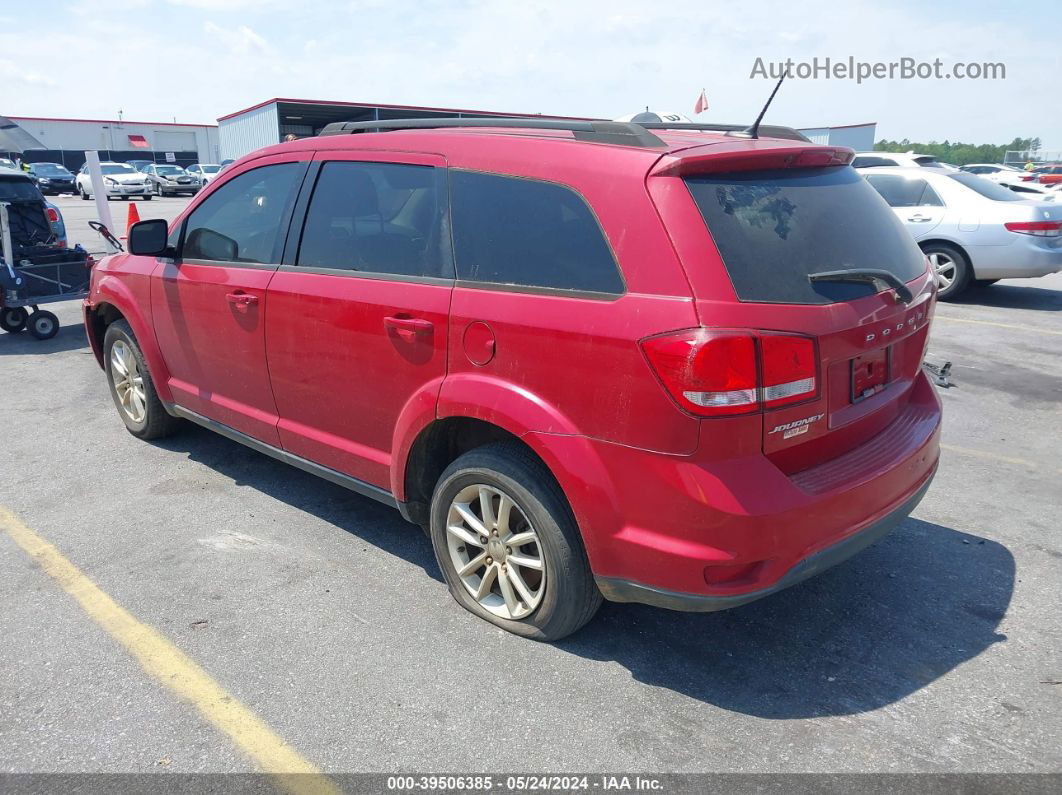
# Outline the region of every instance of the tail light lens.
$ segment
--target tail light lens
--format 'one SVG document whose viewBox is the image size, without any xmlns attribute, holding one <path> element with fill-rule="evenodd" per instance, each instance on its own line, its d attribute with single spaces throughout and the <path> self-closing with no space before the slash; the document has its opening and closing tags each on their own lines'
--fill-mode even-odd
<svg viewBox="0 0 1062 795">
<path fill-rule="evenodd" d="M 1056 237 L 1062 234 L 1062 220 L 1057 221 L 1010 222 L 1004 224 L 1005 228 L 1012 232 L 1023 234 L 1046 237 Z"/>
<path fill-rule="evenodd" d="M 701 329 L 686 330 L 647 338 L 641 342 L 645 355 L 666 389 L 682 408 L 699 416 L 716 416 L 744 414 L 806 400 L 817 393 L 817 362 L 814 342 L 811 338 L 764 332 Z"/>
<path fill-rule="evenodd" d="M 762 396 L 764 407 L 769 408 L 802 401 L 815 395 L 817 389 L 816 380 L 817 369 L 814 343 L 810 338 L 784 335 L 765 335 L 760 338 L 763 377 Z"/>
<path fill-rule="evenodd" d="M 59 215 L 56 209 L 51 207 L 46 208 L 46 212 L 49 222 L 55 223 L 59 221 Z"/>
</svg>

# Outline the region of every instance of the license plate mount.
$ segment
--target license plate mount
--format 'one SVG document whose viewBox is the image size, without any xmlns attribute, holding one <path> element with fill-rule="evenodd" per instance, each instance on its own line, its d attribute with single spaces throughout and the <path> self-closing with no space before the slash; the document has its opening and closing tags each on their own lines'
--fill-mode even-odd
<svg viewBox="0 0 1062 795">
<path fill-rule="evenodd" d="M 891 376 L 892 345 L 884 348 L 857 356 L 850 361 L 850 395 L 852 403 L 857 403 L 883 391 L 888 386 Z"/>
</svg>

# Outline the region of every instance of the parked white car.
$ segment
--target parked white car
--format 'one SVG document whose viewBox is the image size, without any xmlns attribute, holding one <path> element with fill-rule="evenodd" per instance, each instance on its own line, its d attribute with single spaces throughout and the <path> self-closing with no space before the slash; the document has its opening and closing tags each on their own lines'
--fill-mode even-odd
<svg viewBox="0 0 1062 795">
<path fill-rule="evenodd" d="M 184 170 L 197 182 L 200 187 L 205 187 L 220 171 L 222 167 L 220 164 L 193 164 Z"/>
<path fill-rule="evenodd" d="M 1062 271 L 1062 205 L 1028 200 L 1003 186 L 961 171 L 935 168 L 909 168 L 881 167 L 865 170 L 863 176 L 889 204 L 898 218 L 910 231 L 936 271 L 941 300 L 953 299 L 971 284 L 987 285 L 1004 278 L 1032 278 Z"/>
<path fill-rule="evenodd" d="M 856 154 L 851 166 L 858 169 L 877 167 L 930 167 L 951 170 L 959 170 L 956 166 L 939 160 L 935 156 L 910 152 L 904 153 L 882 152 L 862 152 Z"/>
<path fill-rule="evenodd" d="M 108 199 L 117 198 L 128 199 L 134 196 L 139 196 L 146 200 L 152 200 L 152 187 L 145 175 L 128 164 L 108 161 L 100 164 Z M 94 197 L 93 188 L 87 162 L 79 171 L 75 180 L 77 191 L 84 201 Z"/>
<path fill-rule="evenodd" d="M 1028 175 L 1023 169 L 1003 164 L 975 163 L 964 165 L 959 167 L 962 171 L 980 176 L 985 179 L 996 182 L 1022 181 L 1020 177 Z"/>
</svg>

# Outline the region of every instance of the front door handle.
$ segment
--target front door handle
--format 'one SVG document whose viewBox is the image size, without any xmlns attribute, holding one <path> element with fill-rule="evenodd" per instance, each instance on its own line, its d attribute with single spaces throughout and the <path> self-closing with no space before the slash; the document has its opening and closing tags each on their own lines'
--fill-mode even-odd
<svg viewBox="0 0 1062 795">
<path fill-rule="evenodd" d="M 933 219 L 929 216 L 924 216 L 920 214 L 914 214 L 916 215 L 909 216 L 907 220 L 913 222 L 928 222 Z"/>
<path fill-rule="evenodd" d="M 386 328 L 395 330 L 399 336 L 408 341 L 412 341 L 417 335 L 430 333 L 434 327 L 432 322 L 425 319 L 419 318 L 399 316 L 388 316 L 384 318 L 384 324 Z"/>
<path fill-rule="evenodd" d="M 258 296 L 239 291 L 226 293 L 226 299 L 238 309 L 245 309 L 251 306 L 257 305 L 259 301 Z"/>
</svg>

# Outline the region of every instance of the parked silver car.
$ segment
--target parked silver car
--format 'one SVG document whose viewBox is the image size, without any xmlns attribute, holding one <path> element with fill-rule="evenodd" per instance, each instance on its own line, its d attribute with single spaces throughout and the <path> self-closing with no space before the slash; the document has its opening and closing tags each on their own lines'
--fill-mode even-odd
<svg viewBox="0 0 1062 795">
<path fill-rule="evenodd" d="M 199 190 L 199 184 L 180 167 L 172 164 L 152 164 L 143 169 L 143 173 L 158 197 L 182 194 L 194 195 Z"/>
<path fill-rule="evenodd" d="M 953 298 L 973 283 L 984 285 L 1006 278 L 1034 278 L 1062 270 L 1062 205 L 1028 200 L 1002 186 L 965 172 L 930 168 L 877 167 L 863 172 L 864 177 L 890 205 L 901 222 L 908 228 L 936 271 L 942 301 Z"/>
</svg>

